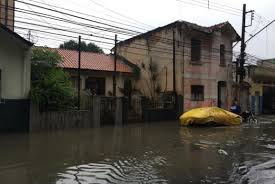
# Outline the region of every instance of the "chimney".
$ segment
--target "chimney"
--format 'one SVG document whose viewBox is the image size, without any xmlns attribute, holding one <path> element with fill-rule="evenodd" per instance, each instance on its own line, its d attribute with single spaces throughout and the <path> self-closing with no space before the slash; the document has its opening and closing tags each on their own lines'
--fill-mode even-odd
<svg viewBox="0 0 275 184">
<path fill-rule="evenodd" d="M 15 12 L 14 14 L 15 1 L 13 0 L 0 0 L 0 20 L 1 24 L 5 25 L 7 27 L 13 31 L 14 29 L 14 18 Z"/>
</svg>

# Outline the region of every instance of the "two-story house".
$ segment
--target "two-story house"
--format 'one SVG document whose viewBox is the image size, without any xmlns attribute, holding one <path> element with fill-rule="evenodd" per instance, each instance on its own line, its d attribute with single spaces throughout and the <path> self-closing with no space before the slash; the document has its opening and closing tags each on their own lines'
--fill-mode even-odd
<svg viewBox="0 0 275 184">
<path fill-rule="evenodd" d="M 217 106 L 228 109 L 232 102 L 232 50 L 232 44 L 240 39 L 240 37 L 230 23 L 226 22 L 209 27 L 205 27 L 184 21 L 177 21 L 167 25 L 139 35 L 118 43 L 117 48 L 117 53 L 128 60 L 141 68 L 143 68 L 153 63 L 157 65 L 157 81 L 161 91 L 172 91 L 174 87 L 173 72 L 173 59 L 175 59 L 175 85 L 176 93 L 183 96 L 184 100 L 184 112 L 196 107 L 213 106 Z M 140 79 L 137 83 L 139 89 L 143 89 L 144 93 L 149 96 L 148 81 L 149 76 L 147 71 L 141 69 L 141 75 Z"/>
</svg>

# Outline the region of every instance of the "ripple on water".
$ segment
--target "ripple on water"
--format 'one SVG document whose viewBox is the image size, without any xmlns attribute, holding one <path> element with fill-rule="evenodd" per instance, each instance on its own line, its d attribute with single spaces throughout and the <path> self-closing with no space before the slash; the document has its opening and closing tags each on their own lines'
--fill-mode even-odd
<svg viewBox="0 0 275 184">
<path fill-rule="evenodd" d="M 156 167 L 164 165 L 166 161 L 163 157 L 159 156 L 149 159 L 140 160 L 134 159 L 120 160 L 112 162 L 109 158 L 107 163 L 105 159 L 105 161 L 101 163 L 92 163 L 84 165 L 80 165 L 66 168 L 66 172 L 58 174 L 58 180 L 55 184 L 63 184 L 67 183 L 74 184 L 83 184 L 98 183 L 102 184 L 107 183 L 115 183 L 123 184 L 130 183 L 167 183 L 169 182 L 161 177 Z"/>
</svg>

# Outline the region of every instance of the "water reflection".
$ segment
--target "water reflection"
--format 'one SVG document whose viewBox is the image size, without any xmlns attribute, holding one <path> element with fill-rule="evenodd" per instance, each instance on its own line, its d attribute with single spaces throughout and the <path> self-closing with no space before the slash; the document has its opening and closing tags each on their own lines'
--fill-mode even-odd
<svg viewBox="0 0 275 184">
<path fill-rule="evenodd" d="M 104 127 L 99 129 L 75 130 L 62 132 L 33 134 L 29 135 L 0 135 L 0 183 L 15 184 L 19 183 L 23 184 L 52 183 L 60 184 L 67 183 L 71 184 L 104 183 L 254 183 L 274 183 L 275 177 L 275 145 L 274 124 L 265 123 L 254 126 L 247 125 L 232 127 L 200 128 L 189 128 L 179 127 L 177 122 L 162 122 L 164 123 L 138 124 L 118 128 L 112 127 Z"/>
<path fill-rule="evenodd" d="M 89 183 L 140 183 L 142 180 L 142 183 L 167 183 L 167 180 L 166 180 L 160 176 L 158 171 L 156 167 L 165 165 L 165 160 L 161 157 L 154 157 L 154 159 L 149 159 L 145 157 L 144 159 L 129 158 L 126 160 L 122 160 L 116 161 L 108 159 L 104 161 L 97 163 L 93 163 L 75 166 L 66 168 L 65 173 L 60 173 L 57 175 L 61 178 L 55 183 L 59 184 L 68 183 L 80 183 L 84 184 Z"/>
</svg>

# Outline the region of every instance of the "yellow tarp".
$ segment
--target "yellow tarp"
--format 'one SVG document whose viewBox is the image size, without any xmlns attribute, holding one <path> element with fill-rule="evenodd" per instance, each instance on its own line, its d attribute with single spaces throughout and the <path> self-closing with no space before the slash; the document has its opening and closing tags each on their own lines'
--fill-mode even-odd
<svg viewBox="0 0 275 184">
<path fill-rule="evenodd" d="M 217 107 L 206 107 L 204 108 L 197 108 L 189 111 L 183 114 L 180 118 L 180 122 L 182 126 L 195 125 L 203 125 L 207 124 L 212 123 L 219 125 L 237 125 L 241 124 L 241 120 L 242 121 L 240 116 L 233 113 Z"/>
</svg>

